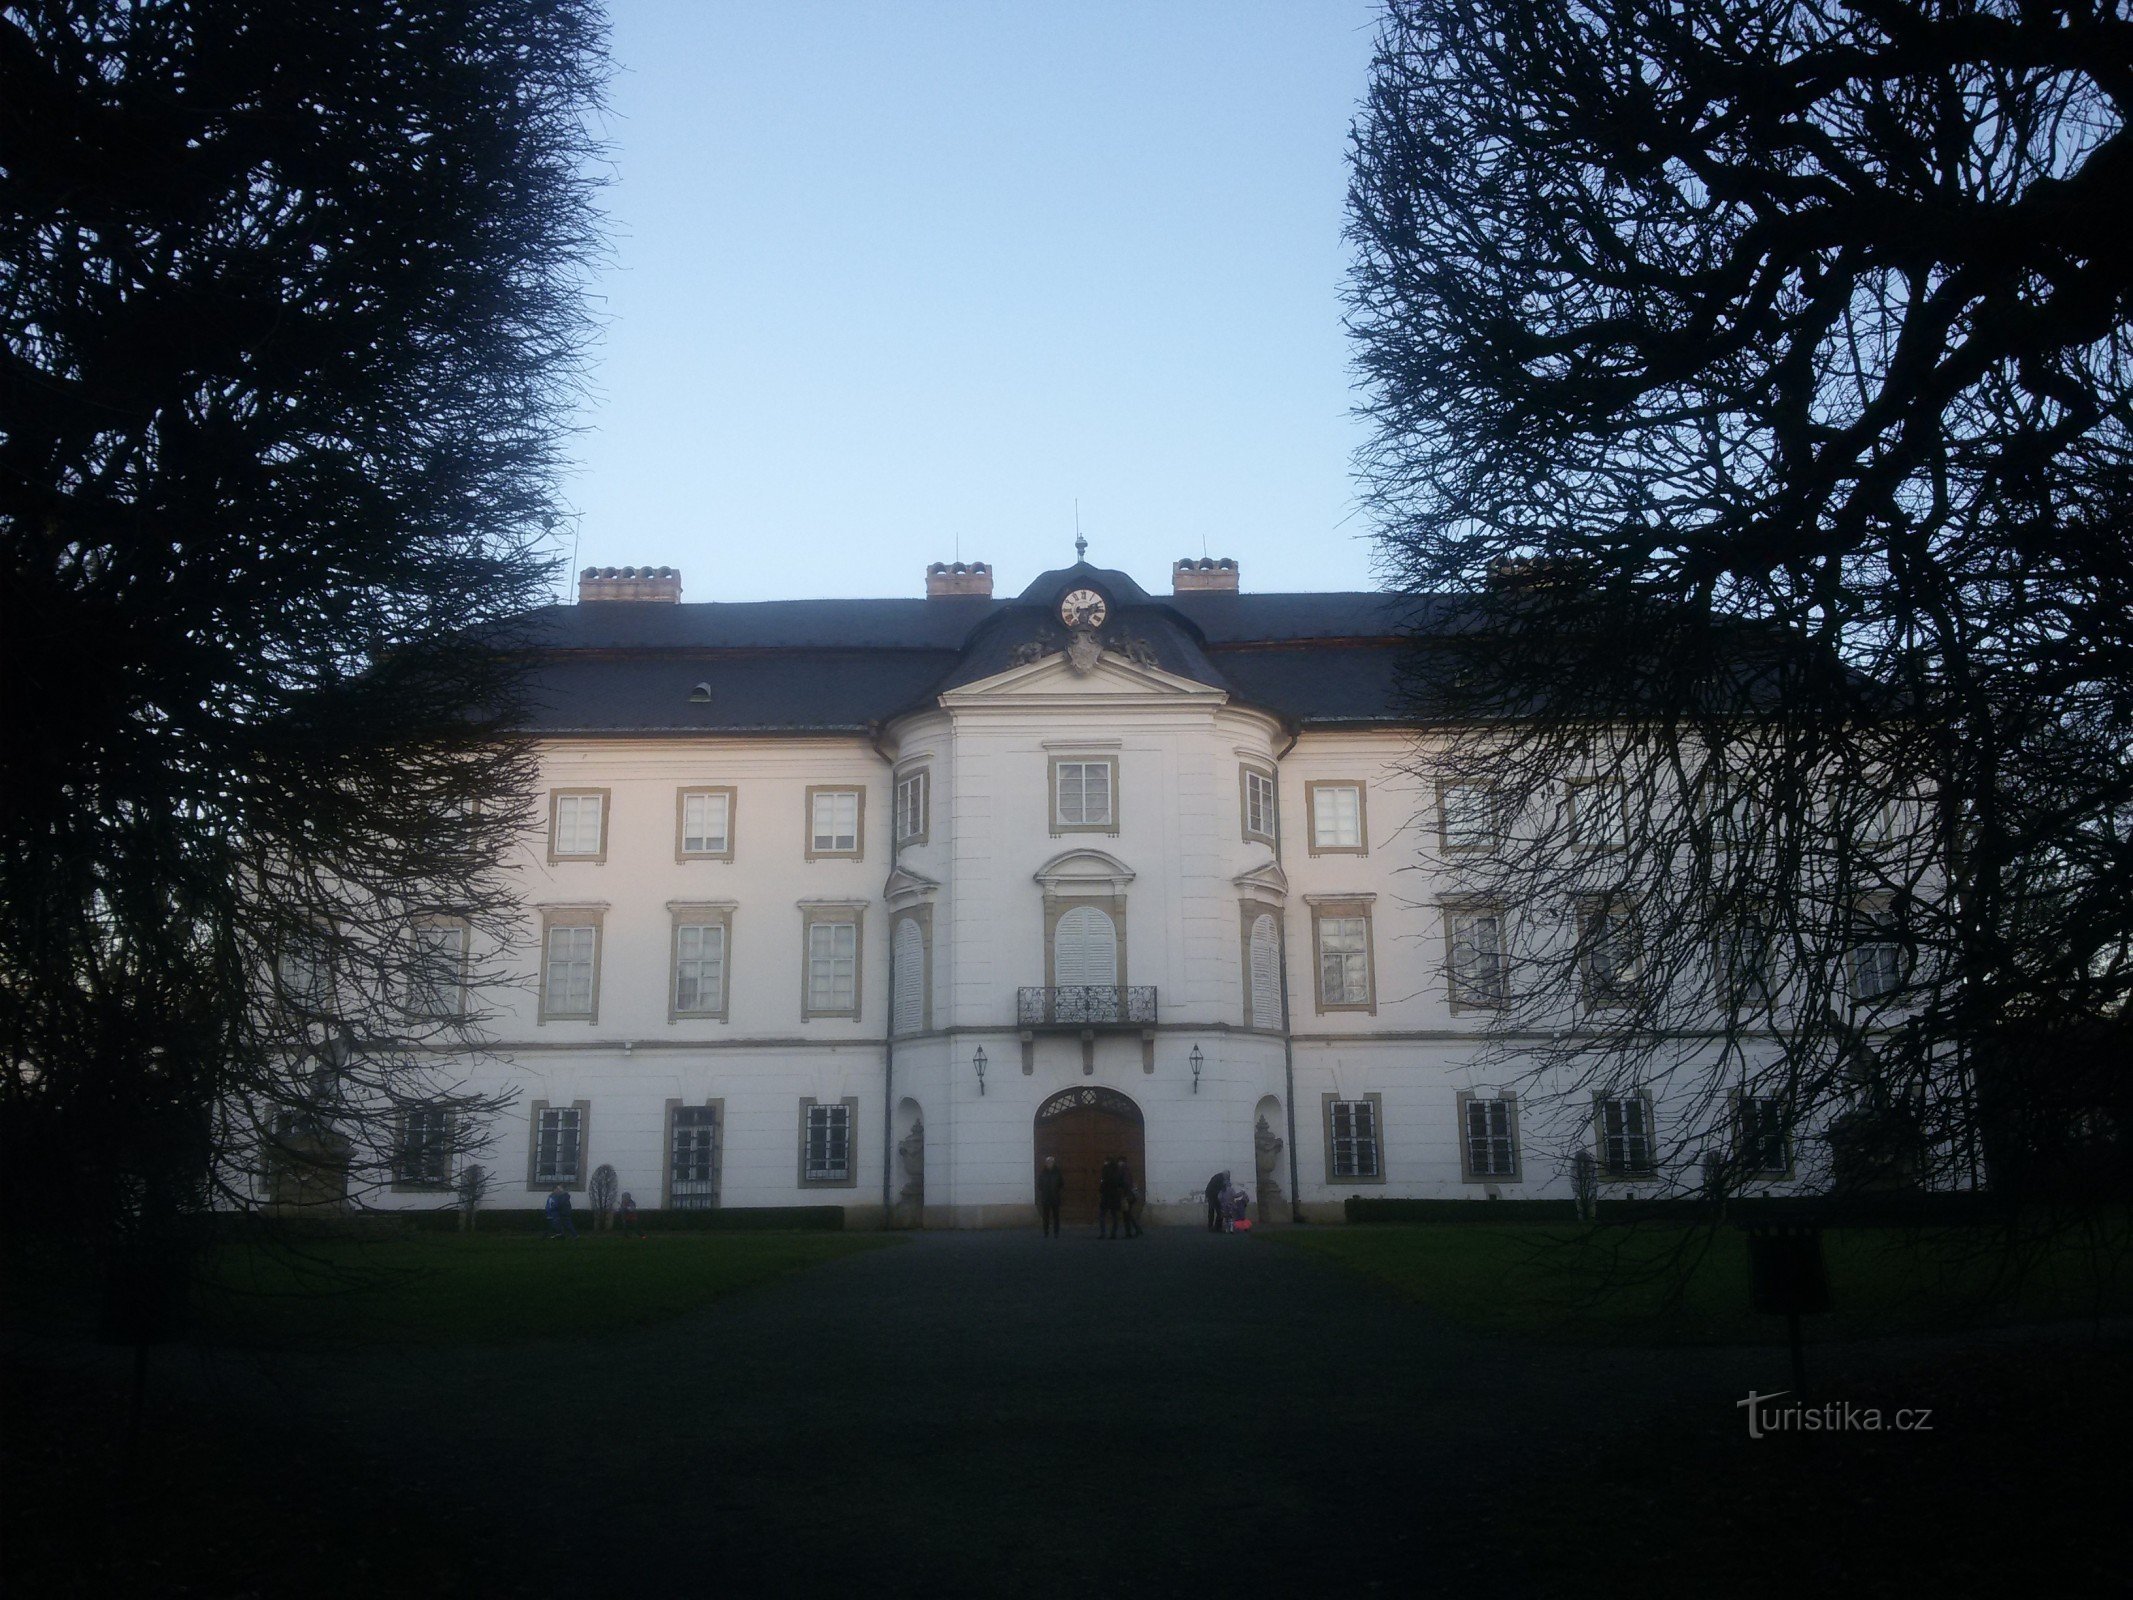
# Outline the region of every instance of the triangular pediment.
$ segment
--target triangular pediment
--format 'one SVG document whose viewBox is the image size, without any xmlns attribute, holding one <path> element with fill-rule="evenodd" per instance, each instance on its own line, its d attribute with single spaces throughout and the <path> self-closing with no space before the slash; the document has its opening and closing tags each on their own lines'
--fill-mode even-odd
<svg viewBox="0 0 2133 1600">
<path fill-rule="evenodd" d="M 892 909 L 930 897 L 938 892 L 941 886 L 937 881 L 899 865 L 887 876 L 882 893 L 884 900 Z"/>
<path fill-rule="evenodd" d="M 1077 671 L 1067 655 L 1056 652 L 942 693 L 943 705 L 1001 704 L 1105 701 L 1129 702 L 1195 700 L 1218 705 L 1229 698 L 1223 690 L 1132 659 L 1118 651 L 1106 650 L 1086 672 Z"/>
<path fill-rule="evenodd" d="M 1278 862 L 1270 860 L 1234 875 L 1232 882 L 1240 891 L 1278 904 L 1285 901 L 1289 887 L 1284 873 Z"/>
</svg>

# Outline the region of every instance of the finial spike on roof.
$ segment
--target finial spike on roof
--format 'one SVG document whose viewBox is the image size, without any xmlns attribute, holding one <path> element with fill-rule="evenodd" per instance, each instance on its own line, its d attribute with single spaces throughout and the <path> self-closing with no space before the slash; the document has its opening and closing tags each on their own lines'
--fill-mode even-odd
<svg viewBox="0 0 2133 1600">
<path fill-rule="evenodd" d="M 1075 541 L 1075 547 L 1077 555 L 1077 562 L 1084 560 L 1087 547 L 1087 542 L 1085 538 L 1078 535 Z"/>
</svg>

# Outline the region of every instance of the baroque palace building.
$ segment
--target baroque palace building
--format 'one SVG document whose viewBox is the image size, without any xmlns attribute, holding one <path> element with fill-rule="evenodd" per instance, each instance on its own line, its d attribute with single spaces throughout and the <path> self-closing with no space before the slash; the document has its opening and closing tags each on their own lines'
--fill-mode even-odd
<svg viewBox="0 0 2133 1600">
<path fill-rule="evenodd" d="M 1409 601 L 1377 593 L 1242 593 L 1233 561 L 1178 561 L 1168 596 L 1080 560 L 1000 599 L 984 563 L 934 565 L 923 598 L 684 604 L 672 568 L 586 569 L 578 599 L 537 619 L 542 835 L 523 864 L 528 983 L 481 999 L 492 1040 L 473 1087 L 516 1089 L 516 1106 L 488 1134 L 489 1206 L 536 1206 L 552 1184 L 579 1191 L 606 1164 L 643 1208 L 842 1206 L 851 1225 L 995 1226 L 1032 1222 L 1032 1172 L 1050 1154 L 1068 1170 L 1067 1215 L 1093 1216 L 1098 1164 L 1124 1155 L 1158 1220 L 1196 1219 L 1211 1174 L 1231 1171 L 1267 1219 L 1338 1217 L 1348 1195 L 1528 1198 L 1569 1193 L 1564 1151 L 1582 1140 L 1613 1178 L 1654 1182 L 1665 1108 L 1635 1097 L 1595 1105 L 1589 1126 L 1540 1148 L 1501 1058 L 1479 1047 L 1503 979 L 1499 911 L 1443 898 L 1429 879 L 1462 802 L 1423 775 L 1398 680 Z M 435 1205 L 450 1174 L 425 1167 L 419 1126 L 386 1204 Z"/>
</svg>

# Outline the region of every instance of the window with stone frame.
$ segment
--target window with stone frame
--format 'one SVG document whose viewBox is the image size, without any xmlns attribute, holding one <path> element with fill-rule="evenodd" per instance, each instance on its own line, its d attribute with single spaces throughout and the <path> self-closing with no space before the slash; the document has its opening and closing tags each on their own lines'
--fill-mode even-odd
<svg viewBox="0 0 2133 1600">
<path fill-rule="evenodd" d="M 898 778 L 895 791 L 895 822 L 897 842 L 901 845 L 921 843 L 928 839 L 930 828 L 930 771 L 923 766 L 904 773 Z"/>
<path fill-rule="evenodd" d="M 803 906 L 804 967 L 803 972 L 803 1018 L 858 1018 L 860 1011 L 860 972 L 862 908 L 855 904 Z"/>
<path fill-rule="evenodd" d="M 856 1097 L 847 1097 L 841 1101 L 824 1103 L 809 1099 L 802 1102 L 801 1135 L 801 1181 L 803 1185 L 850 1186 L 856 1183 L 855 1152 Z"/>
<path fill-rule="evenodd" d="M 733 860 L 733 826 L 736 791 L 729 787 L 682 789 L 677 795 L 677 860 Z"/>
<path fill-rule="evenodd" d="M 1500 906 L 1476 903 L 1449 905 L 1445 910 L 1447 933 L 1450 1002 L 1455 1010 L 1500 1009 L 1508 1003 L 1508 966 L 1504 936 L 1504 918 Z"/>
<path fill-rule="evenodd" d="M 550 792 L 549 860 L 553 863 L 572 861 L 603 861 L 606 853 L 606 809 L 609 796 L 605 789 L 558 789 Z"/>
<path fill-rule="evenodd" d="M 1648 1178 L 1657 1171 L 1650 1099 L 1642 1095 L 1602 1095 L 1595 1098 L 1594 1109 L 1596 1154 L 1601 1176 L 1610 1179 Z"/>
<path fill-rule="evenodd" d="M 1639 976 L 1639 948 L 1632 906 L 1625 898 L 1610 895 L 1588 897 L 1579 906 L 1577 960 L 1583 1003 L 1589 1008 L 1627 1005 L 1636 999 Z"/>
<path fill-rule="evenodd" d="M 809 828 L 807 858 L 860 858 L 862 851 L 863 793 L 858 788 L 817 786 L 807 789 Z"/>
<path fill-rule="evenodd" d="M 1897 932 L 1895 917 L 1884 901 L 1865 902 L 1858 910 L 1855 942 L 1846 955 L 1851 999 L 1863 1005 L 1883 1000 L 1897 993 L 1906 983 L 1904 951 Z"/>
<path fill-rule="evenodd" d="M 532 1109 L 532 1148 L 529 1181 L 531 1188 L 582 1188 L 585 1174 L 585 1137 L 589 1111 L 585 1102 L 559 1107 L 536 1101 Z"/>
<path fill-rule="evenodd" d="M 393 1165 L 393 1187 L 400 1189 L 448 1189 L 452 1179 L 451 1165 L 454 1152 L 454 1115 L 447 1107 L 415 1106 L 404 1109 L 397 1120 Z"/>
<path fill-rule="evenodd" d="M 678 1210 L 714 1209 L 719 1203 L 720 1135 L 719 1122 L 721 1106 L 715 1105 L 672 1105 L 670 1112 L 669 1140 L 668 1207 Z"/>
<path fill-rule="evenodd" d="M 1625 850 L 1628 840 L 1627 800 L 1623 782 L 1613 778 L 1574 779 L 1568 786 L 1569 832 L 1573 848 L 1586 852 L 1611 852 Z"/>
<path fill-rule="evenodd" d="M 1329 899 L 1312 903 L 1316 985 L 1319 1011 L 1346 1009 L 1371 1011 L 1375 1009 L 1370 905 L 1369 901 Z"/>
<path fill-rule="evenodd" d="M 1361 782 L 1338 780 L 1316 780 L 1306 783 L 1306 804 L 1310 819 L 1310 853 L 1314 855 L 1332 853 L 1367 853 L 1367 821 L 1365 811 L 1365 788 Z"/>
<path fill-rule="evenodd" d="M 1743 1175 L 1762 1178 L 1783 1178 L 1790 1175 L 1792 1168 L 1788 1108 L 1783 1100 L 1776 1097 L 1742 1095 L 1736 1101 L 1738 1150 L 1736 1163 Z"/>
<path fill-rule="evenodd" d="M 1115 831 L 1117 826 L 1117 760 L 1110 757 L 1055 758 L 1051 764 L 1052 788 L 1052 831 Z"/>
<path fill-rule="evenodd" d="M 1509 1095 L 1476 1092 L 1459 1096 L 1464 1176 L 1468 1181 L 1517 1182 L 1520 1171 L 1516 1099 Z"/>
<path fill-rule="evenodd" d="M 544 929 L 540 1006 L 540 1020 L 597 1020 L 598 987 L 601 926 L 596 917 L 551 916 Z"/>
<path fill-rule="evenodd" d="M 1438 785 L 1438 815 L 1441 849 L 1445 855 L 1480 855 L 1499 850 L 1504 832 L 1503 796 L 1495 786 L 1478 782 L 1447 780 Z"/>
<path fill-rule="evenodd" d="M 722 909 L 676 911 L 672 936 L 673 973 L 672 982 L 672 1013 L 675 1018 L 724 1018 L 727 1013 L 727 982 L 729 921 Z"/>
<path fill-rule="evenodd" d="M 410 931 L 406 1010 L 414 1017 L 436 1019 L 458 1017 L 464 1013 L 469 931 L 465 924 L 441 918 L 417 922 Z"/>
<path fill-rule="evenodd" d="M 1242 837 L 1274 844 L 1278 838 L 1278 794 L 1276 776 L 1271 772 L 1248 764 L 1240 768 L 1240 798 L 1242 813 Z"/>
<path fill-rule="evenodd" d="M 1379 1182 L 1383 1180 L 1382 1119 L 1382 1097 L 1373 1093 L 1349 1100 L 1330 1093 L 1323 1098 L 1328 1181 L 1334 1183 Z"/>
</svg>

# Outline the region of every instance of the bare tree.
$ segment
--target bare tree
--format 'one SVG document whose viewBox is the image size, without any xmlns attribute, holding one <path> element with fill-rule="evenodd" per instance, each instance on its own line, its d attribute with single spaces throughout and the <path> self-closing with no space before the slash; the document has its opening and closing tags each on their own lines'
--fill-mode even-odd
<svg viewBox="0 0 2133 1600">
<path fill-rule="evenodd" d="M 72 1217 L 113 1238 L 201 1205 L 356 1198 L 386 1182 L 436 1189 L 442 1205 L 493 1101 L 468 1091 L 458 1069 L 483 1020 L 468 998 L 497 977 L 516 915 L 500 862 L 523 824 L 531 754 L 511 733 L 520 706 L 510 622 L 543 595 L 558 452 L 589 327 L 581 287 L 597 246 L 589 124 L 604 68 L 601 19 L 589 0 L 42 1 L 0 10 L 0 680 L 9 684 L 0 776 L 0 1113 L 8 1178 L 29 1190 L 63 1173 Z"/>
<path fill-rule="evenodd" d="M 2051 1083 L 2052 1037 L 2120 1011 L 2133 981 L 2133 560 L 2129 560 L 2132 266 L 2116 226 L 2133 198 L 2133 27 L 2123 6 L 1979 0 L 1691 0 L 1667 7 L 1502 0 L 1390 0 L 1368 100 L 1353 137 L 1351 325 L 1375 431 L 1362 463 L 1390 577 L 1441 606 L 1414 690 L 1445 731 L 1421 763 L 1445 796 L 1437 851 L 1456 882 L 1451 981 L 1567 1094 L 1671 1100 L 1657 1153 L 1596 1122 L 1572 1135 L 1687 1179 L 1690 1152 L 1713 1148 L 1717 1190 L 1772 1169 L 1793 1129 L 1830 1125 L 1830 1177 L 1857 1182 L 1966 1180 L 1980 1161 L 1980 1103 L 2029 1104 Z"/>
</svg>

